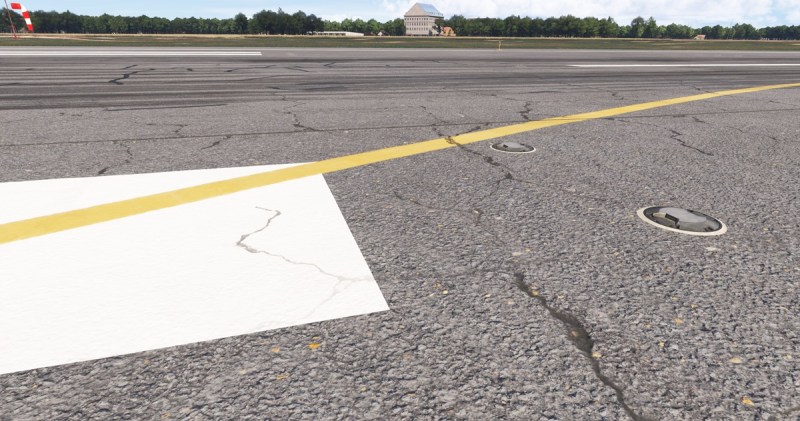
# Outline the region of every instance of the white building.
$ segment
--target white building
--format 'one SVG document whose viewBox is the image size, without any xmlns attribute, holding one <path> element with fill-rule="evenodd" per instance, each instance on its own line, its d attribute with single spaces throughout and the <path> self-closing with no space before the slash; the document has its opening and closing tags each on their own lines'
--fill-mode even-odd
<svg viewBox="0 0 800 421">
<path fill-rule="evenodd" d="M 406 32 L 406 36 L 425 36 L 438 35 L 435 23 L 437 19 L 443 19 L 443 14 L 436 9 L 433 5 L 420 3 L 416 3 L 404 16 Z"/>
<path fill-rule="evenodd" d="M 316 31 L 307 33 L 310 35 L 321 36 L 330 36 L 351 37 L 362 37 L 365 35 L 362 33 L 351 32 L 343 31 Z"/>
</svg>

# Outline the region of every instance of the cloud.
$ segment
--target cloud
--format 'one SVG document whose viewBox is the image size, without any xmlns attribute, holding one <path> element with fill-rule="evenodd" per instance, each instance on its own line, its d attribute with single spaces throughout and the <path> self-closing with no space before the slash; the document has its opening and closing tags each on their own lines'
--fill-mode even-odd
<svg viewBox="0 0 800 421">
<path fill-rule="evenodd" d="M 723 1 L 701 0 L 651 0 L 646 2 L 630 0 L 599 0 L 591 2 L 576 0 L 545 1 L 541 0 L 430 0 L 446 16 L 458 14 L 470 17 L 498 17 L 502 18 L 512 15 L 539 17 L 561 16 L 569 14 L 580 17 L 613 17 L 621 24 L 628 24 L 635 16 L 653 17 L 661 24 L 678 23 L 696 26 L 745 22 L 758 26 L 788 24 L 797 24 L 795 16 L 800 16 L 800 0 L 733 0 Z M 410 8 L 416 1 L 398 0 L 382 0 L 382 5 L 387 12 L 400 15 Z"/>
</svg>

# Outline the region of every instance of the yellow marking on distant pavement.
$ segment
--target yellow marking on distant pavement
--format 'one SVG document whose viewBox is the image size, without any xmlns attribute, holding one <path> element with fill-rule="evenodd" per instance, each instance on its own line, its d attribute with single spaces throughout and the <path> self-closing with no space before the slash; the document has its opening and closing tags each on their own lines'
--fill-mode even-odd
<svg viewBox="0 0 800 421">
<path fill-rule="evenodd" d="M 0 225 L 0 244 L 46 235 L 58 232 L 200 201 L 295 179 L 324 174 L 473 143 L 561 125 L 605 118 L 657 108 L 727 96 L 785 88 L 800 87 L 800 82 L 722 91 L 650 102 L 597 111 L 533 121 L 453 136 L 333 158 L 311 163 L 184 188 L 60 213 L 7 223 Z"/>
</svg>

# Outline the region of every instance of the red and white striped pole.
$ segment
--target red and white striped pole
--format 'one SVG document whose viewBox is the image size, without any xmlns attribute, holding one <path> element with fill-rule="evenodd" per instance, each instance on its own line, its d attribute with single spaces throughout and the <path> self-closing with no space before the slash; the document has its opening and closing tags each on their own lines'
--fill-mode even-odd
<svg viewBox="0 0 800 421">
<path fill-rule="evenodd" d="M 30 13 L 22 4 L 18 3 L 13 3 L 12 1 L 11 5 L 11 9 L 19 11 L 22 15 L 26 22 L 27 28 L 29 32 L 33 32 L 34 30 L 31 19 Z"/>
<path fill-rule="evenodd" d="M 12 34 L 12 36 L 15 40 L 17 38 L 16 29 L 11 16 L 10 10 L 8 4 L 6 0 L 4 0 L 5 4 L 6 7 L 5 7 L 11 30 Z"/>
</svg>

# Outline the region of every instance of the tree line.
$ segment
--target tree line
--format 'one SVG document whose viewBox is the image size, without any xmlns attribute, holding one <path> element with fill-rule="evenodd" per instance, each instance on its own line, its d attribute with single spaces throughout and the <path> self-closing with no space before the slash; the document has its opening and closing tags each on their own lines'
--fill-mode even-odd
<svg viewBox="0 0 800 421">
<path fill-rule="evenodd" d="M 240 13 L 230 19 L 182 18 L 171 19 L 143 16 L 133 17 L 108 15 L 94 16 L 78 15 L 70 12 L 42 11 L 32 11 L 32 19 L 36 32 L 48 33 L 149 34 L 271 34 L 299 35 L 317 31 L 343 31 L 400 36 L 405 34 L 404 20 L 399 18 L 385 22 L 375 20 L 345 19 L 340 22 L 323 20 L 317 16 L 299 11 L 290 15 L 279 8 L 278 11 L 263 10 L 250 17 Z M 709 39 L 750 39 L 795 40 L 800 39 L 800 26 L 777 26 L 757 29 L 752 25 L 744 23 L 728 26 L 705 26 L 699 29 L 679 24 L 659 25 L 651 16 L 648 20 L 638 16 L 628 24 L 619 24 L 612 18 L 580 18 L 570 15 L 558 17 L 538 18 L 511 16 L 504 19 L 496 18 L 467 18 L 458 14 L 446 19 L 441 19 L 436 23 L 440 27 L 449 26 L 460 36 L 554 37 L 651 38 L 690 39 L 701 33 Z M 0 21 L 0 32 L 10 32 L 4 7 Z M 19 14 L 11 12 L 16 28 L 24 28 L 24 22 Z"/>
<path fill-rule="evenodd" d="M 436 23 L 440 26 L 449 26 L 460 36 L 549 37 L 620 38 L 656 38 L 689 39 L 701 34 L 705 35 L 707 39 L 731 39 L 744 40 L 773 39 L 777 40 L 800 39 L 800 26 L 782 26 L 757 29 L 749 24 L 737 24 L 727 28 L 720 25 L 697 28 L 679 24 L 659 25 L 654 18 L 645 19 L 638 16 L 627 25 L 620 25 L 611 17 L 600 19 L 594 17 L 580 18 L 570 15 L 558 17 L 538 18 L 511 16 L 504 19 L 490 18 L 466 18 L 458 14 L 448 19 L 443 19 Z"/>
<path fill-rule="evenodd" d="M 280 9 L 276 12 L 264 10 L 255 14 L 249 18 L 242 12 L 229 19 L 207 18 L 179 18 L 169 19 L 142 15 L 137 17 L 108 15 L 94 16 L 78 15 L 71 12 L 41 11 L 31 11 L 31 18 L 36 33 L 82 33 L 105 34 L 288 34 L 295 35 L 324 30 L 323 20 L 313 14 L 308 15 L 301 11 L 289 15 Z M 2 16 L 0 20 L 0 33 L 9 31 L 5 8 L 1 8 Z M 15 12 L 11 12 L 16 28 L 24 28 L 22 17 Z"/>
</svg>

